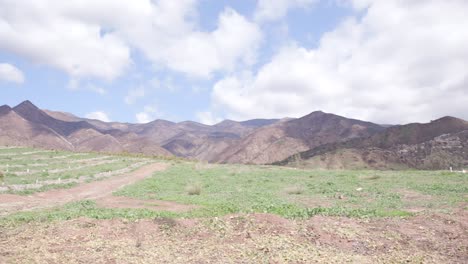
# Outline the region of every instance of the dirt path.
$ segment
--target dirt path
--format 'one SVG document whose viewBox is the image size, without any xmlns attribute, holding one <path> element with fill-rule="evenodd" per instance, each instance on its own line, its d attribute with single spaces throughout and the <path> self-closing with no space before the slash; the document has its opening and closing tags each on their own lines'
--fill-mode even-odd
<svg viewBox="0 0 468 264">
<path fill-rule="evenodd" d="M 113 177 L 105 180 L 82 184 L 78 186 L 68 189 L 60 189 L 34 194 L 30 196 L 24 196 L 8 194 L 0 194 L 0 216 L 19 211 L 30 210 L 40 208 L 46 208 L 65 204 L 71 202 L 86 199 L 90 199 L 95 200 L 109 196 L 116 190 L 122 187 L 136 182 L 152 175 L 154 172 L 166 169 L 167 164 L 155 163 L 144 166 L 131 173 Z"/>
</svg>

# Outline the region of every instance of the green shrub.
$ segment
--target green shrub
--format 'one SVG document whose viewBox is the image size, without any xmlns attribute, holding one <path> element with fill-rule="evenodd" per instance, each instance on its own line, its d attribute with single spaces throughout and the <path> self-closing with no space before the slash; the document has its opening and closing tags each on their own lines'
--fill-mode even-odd
<svg viewBox="0 0 468 264">
<path fill-rule="evenodd" d="M 285 189 L 285 192 L 288 194 L 297 194 L 295 195 L 302 194 L 304 192 L 304 188 L 301 186 L 290 186 Z"/>
<path fill-rule="evenodd" d="M 202 190 L 201 186 L 197 184 L 190 184 L 188 185 L 187 185 L 185 189 L 188 194 L 191 195 L 200 195 Z"/>
</svg>

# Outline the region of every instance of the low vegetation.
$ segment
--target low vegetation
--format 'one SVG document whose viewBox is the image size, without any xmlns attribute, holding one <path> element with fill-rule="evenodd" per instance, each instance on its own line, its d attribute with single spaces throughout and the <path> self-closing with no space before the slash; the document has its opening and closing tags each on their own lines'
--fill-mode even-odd
<svg viewBox="0 0 468 264">
<path fill-rule="evenodd" d="M 44 150 L 40 150 L 29 148 L 5 148 L 0 150 L 0 184 L 0 193 L 10 193 L 26 195 L 47 190 L 61 188 L 69 188 L 80 182 L 90 181 L 123 173 L 128 172 L 141 166 L 152 160 L 146 157 L 138 156 L 110 155 L 94 153 L 73 153 L 64 151 Z"/>
<path fill-rule="evenodd" d="M 202 189 L 200 185 L 198 184 L 190 184 L 186 186 L 186 192 L 190 195 L 200 195 L 201 193 L 201 189 Z"/>
<path fill-rule="evenodd" d="M 194 163 L 178 163 L 163 172 L 159 172 L 154 176 L 118 191 L 115 195 L 144 199 L 151 199 L 173 201 L 180 203 L 197 205 L 199 208 L 182 215 L 188 217 L 199 217 L 220 216 L 233 213 L 272 213 L 287 217 L 309 217 L 315 215 L 329 215 L 363 217 L 386 216 L 407 216 L 419 211 L 448 211 L 467 201 L 468 185 L 468 175 L 437 171 L 346 171 L 300 170 L 270 166 L 219 165 L 200 166 Z M 196 195 L 188 189 L 195 189 L 192 182 L 197 182 L 203 191 Z"/>
<path fill-rule="evenodd" d="M 466 252 L 466 205 L 468 201 L 468 174 L 439 171 L 310 170 L 303 170 L 273 166 L 219 165 L 174 160 L 166 161 L 167 169 L 121 189 L 105 197 L 125 203 L 122 208 L 103 204 L 100 197 L 90 201 L 88 195 L 57 207 L 53 199 L 46 200 L 54 206 L 44 209 L 8 211 L 8 203 L 0 203 L 7 211 L 0 211 L 0 240 L 10 247 L 0 247 L 0 262 L 25 263 L 41 261 L 64 262 L 103 262 L 115 261 L 150 263 L 194 262 L 299 263 L 322 262 L 383 263 L 464 263 Z M 83 170 L 96 172 L 103 168 L 119 172 L 119 166 L 136 157 L 67 153 L 13 149 L 11 154 L 0 155 L 0 160 L 14 164 L 4 176 L 8 183 L 14 182 L 11 176 L 27 181 L 32 179 L 25 172 L 25 162 L 34 162 L 39 166 L 51 168 L 33 175 L 43 180 L 60 175 L 53 169 L 67 169 L 66 161 L 75 164 L 100 161 L 119 161 L 75 169 L 76 176 Z M 78 183 L 49 183 L 37 189 L 12 192 L 18 194 L 26 194 L 58 188 L 72 188 Z M 41 195 L 25 197 L 6 195 L 5 198 L 35 199 Z M 133 201 L 139 202 L 140 207 L 126 207 Z M 172 206 L 186 210 L 168 210 Z M 96 180 L 90 177 L 86 182 Z M 96 189 L 97 181 L 91 187 Z M 132 162 L 146 159 L 142 157 Z"/>
</svg>

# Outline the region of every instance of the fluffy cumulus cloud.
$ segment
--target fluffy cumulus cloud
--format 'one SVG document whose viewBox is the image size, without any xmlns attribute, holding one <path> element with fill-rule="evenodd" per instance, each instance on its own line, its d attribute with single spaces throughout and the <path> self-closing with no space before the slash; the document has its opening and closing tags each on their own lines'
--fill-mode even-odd
<svg viewBox="0 0 468 264">
<path fill-rule="evenodd" d="M 10 64 L 6 63 L 0 63 L 0 81 L 11 82 L 20 84 L 24 82 L 25 78 L 24 79 L 24 75 L 21 70 Z"/>
<path fill-rule="evenodd" d="M 155 64 L 156 68 L 166 68 L 199 77 L 210 77 L 214 71 L 232 70 L 238 63 L 251 63 L 255 58 L 255 51 L 261 38 L 261 33 L 257 26 L 235 11 L 228 8 L 219 15 L 218 27 L 208 32 L 201 30 L 197 22 L 196 0 L 161 0 L 157 1 L 143 0 L 128 1 L 124 0 L 72 0 L 68 1 L 56 0 L 39 0 L 35 1 L 15 0 L 0 0 L 0 49 L 20 55 L 37 63 L 51 66 L 61 70 L 76 79 L 97 78 L 107 80 L 112 80 L 121 75 L 132 62 L 130 50 L 136 49 Z"/>
<path fill-rule="evenodd" d="M 106 122 L 110 122 L 111 121 L 107 113 L 106 113 L 102 111 L 94 111 L 96 112 L 92 112 L 85 115 L 86 118 L 90 119 L 94 119 Z"/>
<path fill-rule="evenodd" d="M 148 123 L 154 120 L 163 116 L 163 113 L 159 111 L 156 107 L 150 105 L 146 105 L 148 106 L 145 106 L 143 111 L 140 112 L 135 115 L 136 121 L 139 123 Z"/>
<path fill-rule="evenodd" d="M 223 110 L 228 118 L 243 119 L 258 117 L 271 117 L 300 116 L 318 109 L 347 116 L 385 123 L 402 123 L 416 120 L 425 121 L 445 115 L 453 115 L 468 119 L 468 30 L 468 2 L 463 0 L 439 1 L 381 1 L 359 0 L 354 2 L 354 7 L 363 15 L 348 18 L 333 30 L 323 35 L 318 48 L 308 49 L 292 44 L 278 52 L 270 61 L 254 72 L 242 72 L 225 77 L 214 85 L 212 96 L 213 111 Z"/>
<path fill-rule="evenodd" d="M 64 71 L 74 78 L 91 77 L 96 77 L 110 80 L 119 75 L 130 61 L 130 52 L 121 37 L 113 31 L 105 32 L 102 23 L 73 14 L 75 6 L 81 5 L 91 9 L 97 6 L 96 1 L 74 1 L 44 0 L 32 1 L 0 0 L 0 49 L 15 53 L 25 57 L 39 64 L 46 64 Z"/>
<path fill-rule="evenodd" d="M 265 22 L 278 20 L 282 18 L 287 15 L 288 11 L 295 8 L 306 8 L 317 2 L 317 0 L 258 0 L 256 10 L 254 16 L 256 21 L 261 22 Z"/>
<path fill-rule="evenodd" d="M 223 120 L 219 117 L 215 116 L 212 112 L 208 111 L 201 111 L 196 113 L 197 120 L 202 123 L 208 125 L 213 125 L 222 121 Z"/>
</svg>

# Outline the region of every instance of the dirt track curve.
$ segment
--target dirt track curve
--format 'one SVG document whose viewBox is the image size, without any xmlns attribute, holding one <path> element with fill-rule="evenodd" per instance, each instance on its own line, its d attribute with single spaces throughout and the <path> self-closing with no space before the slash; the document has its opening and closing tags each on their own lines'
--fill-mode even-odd
<svg viewBox="0 0 468 264">
<path fill-rule="evenodd" d="M 150 176 L 155 172 L 165 170 L 167 166 L 166 164 L 158 163 L 154 163 L 142 167 L 130 173 L 112 177 L 108 179 L 78 185 L 78 186 L 68 189 L 59 189 L 38 193 L 28 196 L 24 196 L 9 194 L 0 194 L 0 216 L 9 214 L 13 212 L 52 207 L 62 205 L 71 202 L 86 199 L 90 199 L 95 200 L 109 196 L 116 190 L 125 186 L 136 182 Z"/>
</svg>

